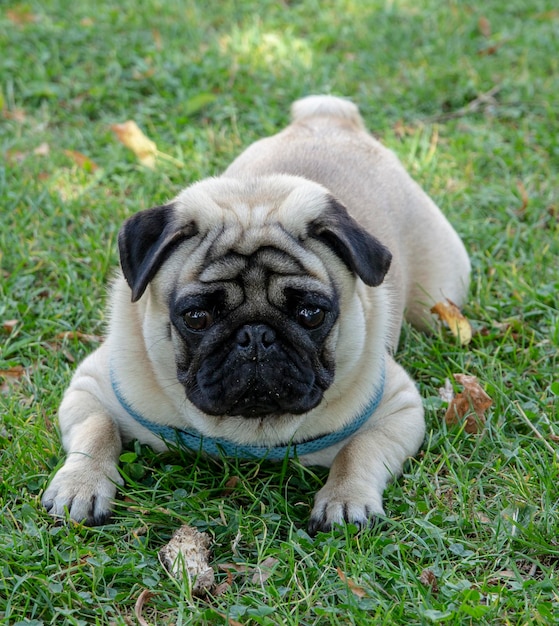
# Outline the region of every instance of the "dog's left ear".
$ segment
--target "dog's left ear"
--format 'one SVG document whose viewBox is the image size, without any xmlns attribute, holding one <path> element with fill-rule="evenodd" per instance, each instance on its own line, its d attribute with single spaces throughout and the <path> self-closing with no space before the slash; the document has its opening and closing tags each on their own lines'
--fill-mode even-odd
<svg viewBox="0 0 559 626">
<path fill-rule="evenodd" d="M 147 286 L 171 252 L 181 241 L 196 234 L 196 225 L 192 222 L 185 225 L 176 224 L 174 207 L 172 203 L 138 212 L 126 220 L 120 230 L 118 237 L 118 241 L 122 271 L 132 291 L 132 302 L 136 302 L 143 294 Z"/>
<path fill-rule="evenodd" d="M 392 254 L 381 242 L 370 234 L 351 217 L 344 206 L 335 199 L 331 198 L 329 207 L 324 214 L 310 225 L 309 235 L 323 241 L 342 259 L 349 269 L 359 276 L 366 285 L 377 286 L 382 283 L 391 263 Z"/>
</svg>

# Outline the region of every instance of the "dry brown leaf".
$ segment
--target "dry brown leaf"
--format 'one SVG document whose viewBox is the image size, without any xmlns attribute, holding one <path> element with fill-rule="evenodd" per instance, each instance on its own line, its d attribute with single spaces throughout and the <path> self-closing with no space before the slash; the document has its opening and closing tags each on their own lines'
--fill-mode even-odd
<svg viewBox="0 0 559 626">
<path fill-rule="evenodd" d="M 244 564 L 232 563 L 222 563 L 218 565 L 218 569 L 222 571 L 230 573 L 234 572 L 242 574 L 246 574 L 249 570 L 248 566 Z"/>
<path fill-rule="evenodd" d="M 79 167 L 83 169 L 88 172 L 92 173 L 99 169 L 98 165 L 85 155 L 77 151 L 71 150 L 64 150 L 64 153 Z"/>
<path fill-rule="evenodd" d="M 18 5 L 14 8 L 6 11 L 6 16 L 8 20 L 17 25 L 23 25 L 35 22 L 37 21 L 37 16 L 31 12 L 31 11 L 27 6 L 22 4 L 23 5 Z"/>
<path fill-rule="evenodd" d="M 417 129 L 410 125 L 406 125 L 403 120 L 399 119 L 393 126 L 393 130 L 396 135 L 399 139 L 403 139 L 404 137 L 414 135 Z"/>
<path fill-rule="evenodd" d="M 233 583 L 233 573 L 230 571 L 227 572 L 226 580 L 216 585 L 212 593 L 213 597 L 217 597 L 227 592 Z"/>
<path fill-rule="evenodd" d="M 466 345 L 471 341 L 472 335 L 472 329 L 470 324 L 466 317 L 461 312 L 457 305 L 447 298 L 445 302 L 442 301 L 437 303 L 431 308 L 431 312 L 437 315 L 441 321 L 447 324 L 453 335 L 457 337 L 462 345 Z"/>
<path fill-rule="evenodd" d="M 22 378 L 25 373 L 25 369 L 21 366 L 16 366 L 8 369 L 0 370 L 0 395 L 7 395 L 12 392 L 13 387 L 12 386 Z"/>
<path fill-rule="evenodd" d="M 11 120 L 21 123 L 25 122 L 26 118 L 26 114 L 24 110 L 16 108 L 17 109 L 9 110 L 4 108 L 2 112 L 3 118 Z"/>
<path fill-rule="evenodd" d="M 156 144 L 145 135 L 134 121 L 130 120 L 122 124 L 113 124 L 111 128 L 121 143 L 133 151 L 141 163 L 145 166 L 154 169 L 156 161 L 157 148 Z"/>
<path fill-rule="evenodd" d="M 8 369 L 4 369 L 0 370 L 0 376 L 10 380 L 18 380 L 24 376 L 25 370 L 23 366 L 15 366 Z"/>
<path fill-rule="evenodd" d="M 253 584 L 264 584 L 272 574 L 274 568 L 279 561 L 273 557 L 269 557 L 254 567 L 245 564 L 233 563 L 222 563 L 218 565 L 218 569 L 227 573 L 229 586 L 232 582 L 234 572 L 237 574 L 247 575 L 252 574 L 251 580 Z"/>
<path fill-rule="evenodd" d="M 96 335 L 84 333 L 80 331 L 65 331 L 57 334 L 54 338 L 58 340 L 75 339 L 86 342 L 101 342 L 103 337 Z"/>
<path fill-rule="evenodd" d="M 342 581 L 346 583 L 351 592 L 356 596 L 360 598 L 366 597 L 367 595 L 366 591 L 361 587 L 356 584 L 352 579 L 348 578 L 342 570 L 338 566 L 337 571 L 338 575 Z"/>
<path fill-rule="evenodd" d="M 9 164 L 14 163 L 20 164 L 28 157 L 28 153 L 23 152 L 16 150 L 8 150 L 6 153 L 6 160 Z"/>
<path fill-rule="evenodd" d="M 14 332 L 13 331 L 19 322 L 19 320 L 15 319 L 11 319 L 9 320 L 4 320 L 2 323 L 3 330 L 8 333 Z"/>
<path fill-rule="evenodd" d="M 438 593 L 438 588 L 437 577 L 430 569 L 426 569 L 421 572 L 419 580 L 423 584 L 428 587 L 430 587 L 433 593 Z"/>
<path fill-rule="evenodd" d="M 43 142 L 33 150 L 33 154 L 37 156 L 48 156 L 50 153 L 50 147 L 48 143 L 44 142 Z"/>
<path fill-rule="evenodd" d="M 529 196 L 524 184 L 521 180 L 517 180 L 517 188 L 519 192 L 522 202 L 521 207 L 517 211 L 518 214 L 521 215 L 523 214 L 528 206 L 529 202 Z"/>
<path fill-rule="evenodd" d="M 279 562 L 278 559 L 272 557 L 268 557 L 258 565 L 255 569 L 252 579 L 252 584 L 258 584 L 263 585 L 268 579 L 272 575 L 275 565 Z"/>
<path fill-rule="evenodd" d="M 490 37 L 491 35 L 491 26 L 490 22 L 486 17 L 482 16 L 481 16 L 478 21 L 478 27 L 481 34 L 485 37 Z"/>
<path fill-rule="evenodd" d="M 497 43 L 490 45 L 485 48 L 478 51 L 478 56 L 490 56 L 496 54 L 499 50 L 503 46 L 508 43 L 509 39 L 505 38 Z"/>
<path fill-rule="evenodd" d="M 479 384 L 477 377 L 461 374 L 454 374 L 455 380 L 463 386 L 464 390 L 455 396 L 448 407 L 445 416 L 446 423 L 450 426 L 462 422 L 465 418 L 465 432 L 472 434 L 479 433 L 485 423 L 485 411 L 493 404 L 492 400 Z"/>
<path fill-rule="evenodd" d="M 542 20 L 552 20 L 559 19 L 559 10 L 555 9 L 539 13 L 533 16 L 535 19 Z"/>
<path fill-rule="evenodd" d="M 149 623 L 143 618 L 142 613 L 145 603 L 149 601 L 153 595 L 155 594 L 147 589 L 144 589 L 140 594 L 135 604 L 134 610 L 136 618 L 140 626 L 149 626 Z"/>
<path fill-rule="evenodd" d="M 221 495 L 225 497 L 231 495 L 235 490 L 240 481 L 240 476 L 231 476 L 227 481 Z"/>
</svg>

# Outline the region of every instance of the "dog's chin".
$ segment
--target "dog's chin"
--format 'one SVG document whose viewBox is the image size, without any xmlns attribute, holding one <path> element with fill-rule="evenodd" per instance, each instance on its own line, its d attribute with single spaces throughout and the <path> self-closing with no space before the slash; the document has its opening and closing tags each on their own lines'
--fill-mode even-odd
<svg viewBox="0 0 559 626">
<path fill-rule="evenodd" d="M 322 390 L 314 388 L 302 397 L 278 398 L 272 398 L 261 396 L 256 396 L 249 393 L 228 402 L 224 397 L 216 398 L 211 398 L 199 393 L 189 394 L 187 391 L 187 396 L 194 405 L 205 414 L 217 417 L 239 417 L 250 419 L 277 418 L 288 415 L 300 415 L 308 412 L 320 404 L 322 397 Z"/>
<path fill-rule="evenodd" d="M 314 408 L 320 403 L 321 397 L 318 400 L 310 402 L 304 402 L 284 404 L 270 402 L 243 400 L 236 403 L 225 412 L 226 416 L 237 417 L 241 417 L 249 419 L 258 419 L 270 417 L 279 417 L 287 415 L 298 415 L 306 413 Z"/>
</svg>

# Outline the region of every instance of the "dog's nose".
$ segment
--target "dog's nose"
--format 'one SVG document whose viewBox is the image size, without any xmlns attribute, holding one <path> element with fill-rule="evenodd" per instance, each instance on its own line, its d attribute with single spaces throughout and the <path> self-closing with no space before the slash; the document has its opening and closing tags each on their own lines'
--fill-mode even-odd
<svg viewBox="0 0 559 626">
<path fill-rule="evenodd" d="M 239 329 L 236 336 L 236 340 L 239 347 L 246 351 L 253 351 L 268 350 L 276 342 L 276 334 L 274 330 L 265 324 L 252 324 L 250 325 L 246 325 Z"/>
</svg>

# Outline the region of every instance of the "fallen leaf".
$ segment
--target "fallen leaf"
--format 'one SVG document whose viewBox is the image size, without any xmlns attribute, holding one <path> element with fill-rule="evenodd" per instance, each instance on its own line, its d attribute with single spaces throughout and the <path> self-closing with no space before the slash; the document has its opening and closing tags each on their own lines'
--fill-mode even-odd
<svg viewBox="0 0 559 626">
<path fill-rule="evenodd" d="M 240 476 L 231 476 L 227 481 L 221 495 L 225 497 L 230 495 L 233 493 L 240 481 Z"/>
<path fill-rule="evenodd" d="M 218 569 L 222 571 L 230 573 L 233 572 L 244 574 L 248 572 L 249 570 L 248 566 L 244 564 L 232 563 L 223 563 L 218 565 Z"/>
<path fill-rule="evenodd" d="M 497 53 L 501 47 L 508 43 L 509 39 L 505 38 L 497 43 L 490 45 L 485 48 L 478 51 L 478 56 L 489 56 L 493 55 Z"/>
<path fill-rule="evenodd" d="M 552 20 L 559 19 L 559 10 L 555 9 L 556 10 L 551 10 L 540 13 L 537 14 L 533 16 L 535 19 L 542 20 Z"/>
<path fill-rule="evenodd" d="M 272 575 L 275 565 L 279 562 L 278 559 L 272 557 L 268 557 L 257 566 L 253 575 L 252 580 L 252 584 L 258 584 L 263 585 L 268 579 Z"/>
<path fill-rule="evenodd" d="M 23 152 L 16 150 L 8 150 L 6 153 L 6 161 L 9 163 L 15 163 L 20 164 L 28 157 L 28 153 Z"/>
<path fill-rule="evenodd" d="M 0 370 L 0 376 L 10 380 L 18 380 L 24 376 L 25 370 L 23 366 L 18 365 L 7 369 Z"/>
<path fill-rule="evenodd" d="M 416 134 L 416 128 L 410 125 L 406 125 L 403 120 L 399 119 L 393 126 L 393 130 L 396 136 L 400 139 L 402 139 L 408 135 L 410 136 Z"/>
<path fill-rule="evenodd" d="M 134 80 L 145 80 L 150 78 L 155 75 L 156 71 L 156 67 L 150 67 L 144 71 L 142 71 L 134 70 L 133 74 L 132 76 Z"/>
<path fill-rule="evenodd" d="M 77 151 L 71 150 L 64 150 L 64 153 L 79 167 L 83 169 L 88 172 L 92 173 L 99 169 L 98 165 L 92 161 L 89 157 Z"/>
<path fill-rule="evenodd" d="M 161 548 L 158 555 L 161 563 L 174 578 L 182 580 L 186 577 L 191 583 L 191 589 L 194 596 L 203 597 L 212 591 L 214 584 L 214 571 L 208 562 L 209 555 L 210 537 L 207 533 L 200 532 L 188 525 L 182 525 L 173 535 L 169 543 Z"/>
<path fill-rule="evenodd" d="M 149 601 L 153 597 L 154 593 L 147 589 L 144 589 L 140 594 L 135 604 L 134 610 L 136 619 L 141 626 L 149 626 L 148 622 L 143 618 L 142 613 L 145 603 Z"/>
<path fill-rule="evenodd" d="M 21 366 L 16 366 L 8 369 L 0 370 L 0 378 L 5 379 L 0 382 L 0 395 L 8 395 L 12 390 L 12 385 L 21 379 L 25 373 L 25 369 Z"/>
<path fill-rule="evenodd" d="M 6 11 L 6 16 L 8 20 L 17 25 L 23 25 L 35 22 L 37 18 L 26 5 L 19 5 L 14 8 Z"/>
<path fill-rule="evenodd" d="M 445 303 L 442 301 L 437 303 L 431 308 L 431 312 L 437 315 L 441 321 L 447 324 L 452 334 L 457 337 L 462 345 L 466 345 L 471 341 L 472 335 L 472 329 L 470 323 L 467 319 L 461 312 L 457 305 L 447 298 Z"/>
<path fill-rule="evenodd" d="M 122 124 L 115 124 L 110 127 L 116 135 L 120 142 L 133 151 L 141 163 L 145 166 L 154 169 L 156 161 L 157 149 L 156 144 L 145 135 L 134 121 L 130 120 Z"/>
<path fill-rule="evenodd" d="M 482 16 L 481 16 L 478 21 L 478 27 L 481 34 L 485 37 L 490 37 L 491 33 L 491 26 L 490 22 L 486 17 Z"/>
<path fill-rule="evenodd" d="M 159 30 L 154 28 L 153 30 L 152 28 L 152 35 L 156 49 L 156 50 L 161 51 L 163 48 L 162 38 L 161 34 Z"/>
<path fill-rule="evenodd" d="M 455 374 L 454 377 L 456 381 L 464 387 L 463 391 L 455 396 L 448 407 L 445 416 L 445 420 L 448 426 L 457 424 L 466 419 L 465 432 L 472 434 L 476 434 L 482 429 L 485 422 L 485 411 L 493 404 L 492 400 L 479 384 L 477 377 L 461 374 Z"/>
<path fill-rule="evenodd" d="M 65 331 L 57 334 L 54 338 L 58 340 L 75 339 L 86 342 L 101 342 L 103 337 L 96 335 L 84 333 L 80 331 Z"/>
<path fill-rule="evenodd" d="M 435 574 L 429 569 L 424 569 L 421 573 L 419 579 L 421 583 L 430 588 L 433 593 L 437 593 L 439 589 L 438 588 L 437 578 Z"/>
<path fill-rule="evenodd" d="M 44 142 L 37 147 L 33 150 L 33 154 L 37 156 L 48 156 L 50 153 L 50 147 L 48 143 Z"/>
<path fill-rule="evenodd" d="M 523 214 L 528 206 L 529 202 L 529 197 L 526 189 L 523 182 L 520 180 L 517 181 L 517 186 L 522 202 L 521 207 L 517 211 L 518 214 L 521 215 Z"/>
<path fill-rule="evenodd" d="M 475 517 L 480 523 L 485 524 L 490 524 L 491 520 L 488 516 L 483 513 L 479 512 L 477 512 L 476 514 L 475 512 Z"/>
<path fill-rule="evenodd" d="M 347 577 L 343 571 L 338 567 L 337 570 L 338 575 L 343 582 L 345 582 L 350 590 L 356 597 L 361 598 L 366 597 L 367 595 L 366 591 L 361 587 L 357 585 L 354 581 Z"/>
<path fill-rule="evenodd" d="M 247 575 L 252 574 L 251 580 L 253 584 L 264 584 L 273 573 L 274 568 L 279 561 L 273 557 L 269 557 L 254 567 L 245 564 L 233 563 L 222 563 L 217 566 L 222 571 L 227 572 L 228 582 L 229 586 L 232 582 L 234 573 L 249 576 Z"/>
<path fill-rule="evenodd" d="M 2 322 L 2 326 L 5 332 L 9 333 L 13 332 L 13 331 L 19 322 L 19 320 L 15 319 L 11 319 L 9 320 L 5 320 Z"/>
<path fill-rule="evenodd" d="M 11 110 L 4 108 L 2 112 L 3 118 L 11 120 L 21 123 L 25 122 L 26 118 L 25 110 L 18 108 Z"/>
<path fill-rule="evenodd" d="M 216 586 L 211 594 L 215 597 L 222 595 L 228 591 L 232 585 L 233 581 L 233 575 L 231 571 L 227 572 L 226 580 L 216 585 Z"/>
</svg>

